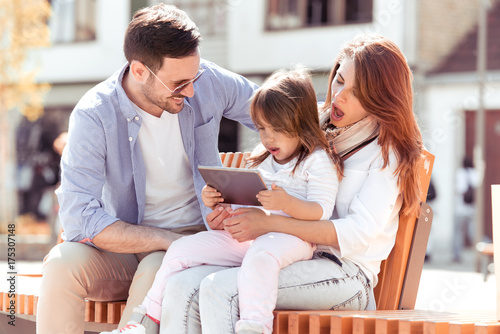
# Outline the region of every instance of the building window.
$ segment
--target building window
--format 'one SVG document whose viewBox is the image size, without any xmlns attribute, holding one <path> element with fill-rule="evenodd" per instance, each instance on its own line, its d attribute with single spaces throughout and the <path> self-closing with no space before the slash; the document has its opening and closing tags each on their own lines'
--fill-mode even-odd
<svg viewBox="0 0 500 334">
<path fill-rule="evenodd" d="M 211 37 L 224 35 L 226 32 L 226 13 L 232 9 L 231 1 L 225 0 L 193 0 L 189 1 L 181 0 L 172 0 L 167 3 L 174 5 L 187 13 L 197 26 L 203 37 Z"/>
<path fill-rule="evenodd" d="M 358 23 L 367 23 L 372 21 L 372 16 L 373 0 L 268 0 L 268 14 L 266 20 L 266 28 L 269 30 L 280 30 L 310 27 L 340 25 Z"/>
<path fill-rule="evenodd" d="M 96 39 L 96 0 L 51 0 L 52 14 L 49 20 L 49 27 L 51 31 L 51 41 L 53 44 L 91 41 Z"/>
</svg>

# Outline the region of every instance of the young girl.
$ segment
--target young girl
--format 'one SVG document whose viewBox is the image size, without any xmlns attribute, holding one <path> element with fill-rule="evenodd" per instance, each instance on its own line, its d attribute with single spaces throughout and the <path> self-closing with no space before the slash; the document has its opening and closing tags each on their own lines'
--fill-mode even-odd
<svg viewBox="0 0 500 334">
<path fill-rule="evenodd" d="M 309 76 L 305 71 L 296 69 L 288 72 L 280 71 L 272 75 L 256 93 L 251 104 L 251 116 L 259 131 L 261 142 L 249 159 L 250 168 L 258 168 L 269 190 L 262 191 L 256 196 L 265 210 L 279 210 L 282 214 L 304 220 L 317 220 L 330 218 L 334 207 L 339 177 L 342 172 L 342 163 L 337 154 L 332 152 L 319 124 L 316 96 Z M 252 241 L 238 242 L 238 236 L 233 237 L 225 230 L 213 230 L 181 238 L 173 243 L 166 254 L 152 286 L 140 308 L 133 311 L 139 315 L 138 321 L 132 321 L 118 333 L 153 333 L 158 327 L 152 323 L 159 324 L 163 293 L 169 277 L 187 268 L 202 265 L 241 266 L 238 277 L 240 319 L 236 325 L 236 333 L 272 333 L 273 313 L 276 304 L 279 270 L 294 262 L 311 259 L 316 246 L 292 235 L 280 233 L 269 233 L 261 236 Z M 202 198 L 205 205 L 214 209 L 217 204 L 223 201 L 221 194 L 211 187 L 205 186 L 202 192 Z"/>
</svg>

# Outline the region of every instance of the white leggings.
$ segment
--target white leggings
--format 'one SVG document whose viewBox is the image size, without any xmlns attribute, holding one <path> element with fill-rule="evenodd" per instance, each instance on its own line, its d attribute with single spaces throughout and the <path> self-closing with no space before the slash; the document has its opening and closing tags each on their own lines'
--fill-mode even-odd
<svg viewBox="0 0 500 334">
<path fill-rule="evenodd" d="M 153 284 L 142 305 L 146 307 L 148 314 L 157 319 L 161 318 L 161 303 L 166 284 L 171 276 L 188 268 L 203 265 L 234 266 L 241 266 L 238 275 L 238 280 L 240 319 L 236 326 L 236 330 L 245 329 L 250 329 L 268 333 L 272 333 L 273 311 L 276 305 L 279 270 L 295 262 L 311 259 L 316 247 L 294 236 L 280 233 L 270 233 L 263 235 L 252 241 L 240 243 L 232 238 L 230 234 L 225 231 L 207 231 L 179 239 L 172 244 L 165 256 Z"/>
</svg>

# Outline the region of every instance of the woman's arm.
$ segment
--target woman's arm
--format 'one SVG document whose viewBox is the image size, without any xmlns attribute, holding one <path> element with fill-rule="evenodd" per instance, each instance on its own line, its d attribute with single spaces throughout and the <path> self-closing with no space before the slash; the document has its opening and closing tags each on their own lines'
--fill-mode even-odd
<svg viewBox="0 0 500 334">
<path fill-rule="evenodd" d="M 235 210 L 232 214 L 232 217 L 223 220 L 224 229 L 230 233 L 234 238 L 240 242 L 252 240 L 261 235 L 271 232 L 276 232 L 290 234 L 309 242 L 317 244 L 326 245 L 336 248 L 338 247 L 337 233 L 332 222 L 327 220 L 315 221 L 306 221 L 278 215 L 272 215 L 268 216 L 261 210 L 253 208 L 243 208 Z"/>
</svg>

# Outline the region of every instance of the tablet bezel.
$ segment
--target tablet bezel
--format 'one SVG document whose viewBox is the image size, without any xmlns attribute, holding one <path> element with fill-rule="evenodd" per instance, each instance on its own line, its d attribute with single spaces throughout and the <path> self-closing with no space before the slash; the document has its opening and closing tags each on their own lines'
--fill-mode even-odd
<svg viewBox="0 0 500 334">
<path fill-rule="evenodd" d="M 262 190 L 267 190 L 266 185 L 258 171 L 254 169 L 235 168 L 212 166 L 198 166 L 198 170 L 204 179 L 206 184 L 218 190 L 224 199 L 223 203 L 243 205 L 252 205 L 261 206 L 261 203 L 257 200 L 256 195 Z"/>
</svg>

